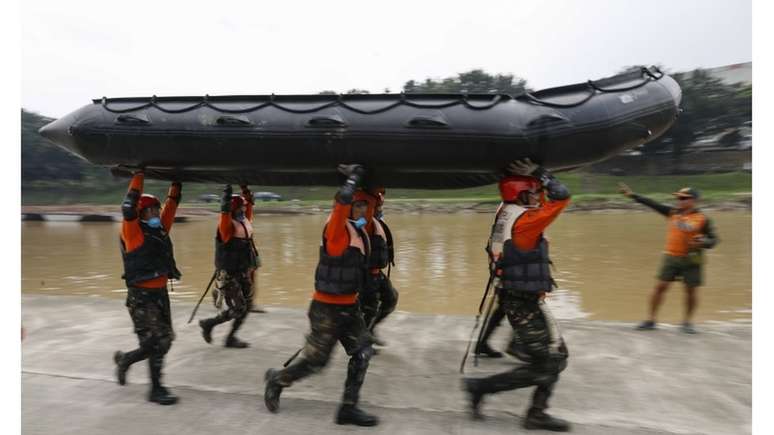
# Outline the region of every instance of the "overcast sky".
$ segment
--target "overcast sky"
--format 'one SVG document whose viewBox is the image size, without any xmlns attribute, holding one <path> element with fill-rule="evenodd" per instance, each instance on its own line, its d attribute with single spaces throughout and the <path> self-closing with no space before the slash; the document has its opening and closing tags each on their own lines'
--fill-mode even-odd
<svg viewBox="0 0 774 435">
<path fill-rule="evenodd" d="M 535 89 L 573 83 L 610 75 L 629 65 L 659 63 L 674 71 L 752 61 L 750 1 L 620 0 L 534 1 L 401 1 L 229 1 L 65 1 L 41 0 L 22 2 L 22 107 L 56 118 L 89 103 L 92 98 L 130 96 L 317 93 L 322 90 L 345 91 L 354 87 L 381 93 L 386 87 L 396 93 L 408 79 L 443 78 L 478 67 L 492 73 L 511 73 L 524 78 Z"/>
</svg>

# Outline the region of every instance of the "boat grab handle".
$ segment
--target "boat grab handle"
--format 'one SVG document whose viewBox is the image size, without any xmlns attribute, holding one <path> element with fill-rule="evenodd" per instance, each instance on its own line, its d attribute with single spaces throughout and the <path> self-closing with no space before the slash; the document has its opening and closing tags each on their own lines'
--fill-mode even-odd
<svg viewBox="0 0 774 435">
<path fill-rule="evenodd" d="M 307 127 L 318 128 L 344 128 L 348 126 L 341 117 L 333 115 L 334 116 L 320 116 L 311 118 L 306 124 Z"/>
<path fill-rule="evenodd" d="M 415 117 L 408 121 L 407 126 L 414 128 L 447 128 L 449 127 L 448 123 L 443 120 L 436 117 L 425 117 L 419 116 Z"/>
<path fill-rule="evenodd" d="M 528 127 L 541 126 L 548 124 L 552 124 L 564 122 L 571 122 L 565 117 L 555 113 L 550 114 L 543 114 L 529 121 L 527 124 Z"/>
<path fill-rule="evenodd" d="M 145 125 L 150 124 L 150 120 L 148 119 L 147 115 L 143 114 L 122 114 L 116 118 L 115 122 L 120 124 L 135 125 Z"/>
<path fill-rule="evenodd" d="M 231 115 L 224 115 L 218 117 L 216 121 L 217 125 L 230 126 L 249 126 L 253 123 L 248 119 L 244 117 L 240 117 Z"/>
</svg>

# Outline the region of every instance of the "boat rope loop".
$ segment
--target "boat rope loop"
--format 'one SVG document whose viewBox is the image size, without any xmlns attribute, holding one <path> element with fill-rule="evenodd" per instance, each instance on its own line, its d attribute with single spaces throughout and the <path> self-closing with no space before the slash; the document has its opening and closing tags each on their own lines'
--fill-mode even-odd
<svg viewBox="0 0 774 435">
<path fill-rule="evenodd" d="M 631 86 L 622 88 L 605 88 L 590 80 L 584 84 L 575 86 L 584 86 L 589 93 L 579 101 L 571 103 L 555 103 L 540 98 L 528 92 L 515 96 L 504 94 L 495 94 L 491 101 L 482 105 L 475 105 L 469 102 L 468 94 L 459 94 L 455 100 L 436 104 L 411 101 L 406 94 L 401 93 L 399 99 L 383 107 L 370 110 L 365 110 L 352 105 L 345 101 L 345 96 L 340 94 L 333 100 L 311 108 L 302 109 L 289 107 L 276 102 L 274 93 L 266 101 L 250 107 L 238 109 L 230 109 L 218 106 L 212 103 L 212 98 L 206 94 L 201 100 L 188 106 L 176 109 L 171 109 L 161 105 L 157 96 L 153 95 L 148 102 L 136 106 L 123 109 L 111 108 L 109 99 L 103 97 L 100 102 L 104 109 L 112 113 L 120 114 L 147 109 L 152 107 L 164 113 L 175 114 L 183 113 L 205 107 L 224 113 L 235 114 L 249 113 L 269 107 L 296 114 L 307 114 L 333 107 L 341 107 L 360 114 L 367 115 L 382 113 L 402 105 L 422 109 L 442 109 L 460 105 L 472 110 L 488 110 L 503 102 L 510 100 L 526 100 L 534 104 L 557 108 L 570 108 L 579 106 L 587 102 L 598 93 L 624 92 L 644 86 L 651 81 L 657 81 L 665 75 L 657 67 L 653 66 L 652 70 L 646 67 L 641 67 L 639 73 L 643 80 Z"/>
<path fill-rule="evenodd" d="M 631 86 L 619 88 L 605 88 L 599 85 L 592 80 L 588 80 L 585 85 L 588 91 L 587 95 L 579 101 L 571 103 L 556 103 L 544 100 L 537 97 L 528 92 L 524 93 L 523 97 L 533 103 L 549 107 L 558 108 L 571 108 L 579 106 L 587 102 L 598 93 L 605 93 L 624 92 L 636 89 L 644 86 L 652 81 L 656 81 L 662 78 L 664 74 L 658 67 L 653 66 L 650 68 L 644 67 L 640 67 L 639 73 L 642 78 L 642 81 Z"/>
<path fill-rule="evenodd" d="M 347 103 L 342 95 L 338 95 L 337 99 L 311 108 L 303 109 L 292 108 L 276 103 L 273 94 L 269 100 L 251 107 L 236 109 L 230 109 L 218 106 L 210 102 L 210 95 L 205 95 L 202 100 L 191 105 L 177 109 L 166 108 L 158 103 L 158 97 L 152 96 L 149 102 L 123 109 L 118 109 L 109 107 L 110 100 L 103 96 L 101 103 L 105 110 L 119 114 L 147 109 L 152 107 L 165 113 L 175 114 L 188 112 L 203 107 L 207 107 L 223 113 L 238 114 L 253 112 L 268 107 L 273 107 L 286 112 L 297 114 L 305 114 L 315 112 L 332 107 L 342 107 L 354 112 L 366 115 L 382 113 L 402 105 L 424 109 L 442 109 L 458 105 L 462 105 L 473 110 L 487 110 L 504 101 L 512 99 L 511 95 L 503 94 L 494 95 L 491 101 L 482 105 L 475 105 L 469 102 L 467 94 L 461 94 L 456 100 L 448 102 L 435 104 L 421 103 L 410 100 L 401 92 L 400 99 L 383 107 L 371 110 L 364 110 Z"/>
</svg>

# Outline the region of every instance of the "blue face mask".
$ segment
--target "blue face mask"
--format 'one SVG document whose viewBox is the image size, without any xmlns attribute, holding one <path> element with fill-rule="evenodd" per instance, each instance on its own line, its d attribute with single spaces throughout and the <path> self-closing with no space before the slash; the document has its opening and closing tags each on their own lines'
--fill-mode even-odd
<svg viewBox="0 0 774 435">
<path fill-rule="evenodd" d="M 244 221 L 245 217 L 244 213 L 240 212 L 236 212 L 234 216 L 234 219 L 241 222 L 242 221 Z"/>
<path fill-rule="evenodd" d="M 383 212 L 384 211 L 378 210 L 380 211 L 376 211 L 374 216 L 378 219 L 382 219 L 384 215 Z"/>
<path fill-rule="evenodd" d="M 161 221 L 159 217 L 152 217 L 147 221 L 145 221 L 146 224 L 152 228 L 159 228 L 162 226 Z"/>
<path fill-rule="evenodd" d="M 367 221 L 364 217 L 360 217 L 360 218 L 354 221 L 353 223 L 358 229 L 361 228 L 366 225 Z"/>
</svg>

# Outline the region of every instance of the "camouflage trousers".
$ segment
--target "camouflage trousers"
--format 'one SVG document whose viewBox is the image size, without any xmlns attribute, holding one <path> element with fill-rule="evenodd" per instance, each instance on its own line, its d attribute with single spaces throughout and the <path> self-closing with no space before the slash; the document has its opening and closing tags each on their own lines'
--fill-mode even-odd
<svg viewBox="0 0 774 435">
<path fill-rule="evenodd" d="M 154 386 L 160 385 L 163 359 L 170 348 L 175 336 L 172 326 L 170 304 L 166 287 L 155 289 L 149 289 L 133 287 L 129 287 L 127 295 L 126 304 L 134 326 L 134 331 L 137 335 L 139 340 L 139 348 L 124 354 L 123 363 L 130 365 L 145 359 L 149 360 L 150 375 Z"/>
<path fill-rule="evenodd" d="M 495 305 L 485 325 L 483 325 L 484 331 L 481 339 L 481 343 L 486 343 L 497 327 L 499 327 L 506 315 L 501 302 L 500 295 L 500 289 L 495 289 L 496 294 L 495 297 L 496 298 Z"/>
<path fill-rule="evenodd" d="M 347 353 L 350 357 L 342 402 L 344 404 L 357 404 L 359 399 L 359 393 L 365 377 L 373 351 L 370 340 L 362 315 L 357 304 L 351 305 L 342 305 L 328 304 L 312 300 L 308 313 L 311 329 L 310 333 L 306 337 L 306 343 L 301 357 L 292 364 L 278 373 L 277 379 L 281 386 L 289 386 L 296 381 L 318 372 L 326 366 L 337 342 L 341 343 Z"/>
<path fill-rule="evenodd" d="M 231 333 L 233 335 L 239 328 L 252 308 L 254 288 L 253 282 L 254 270 L 248 270 L 236 273 L 219 270 L 217 273 L 215 286 L 212 292 L 214 305 L 220 311 L 218 315 L 204 321 L 215 325 L 229 321 L 234 320 Z"/>
<path fill-rule="evenodd" d="M 382 321 L 395 310 L 398 300 L 398 293 L 387 276 L 380 271 L 378 275 L 369 275 L 366 279 L 365 289 L 359 296 L 360 305 L 366 326 L 369 330 L 373 331 L 374 327 Z"/>
<path fill-rule="evenodd" d="M 515 339 L 518 343 L 519 355 L 527 364 L 519 366 L 509 371 L 477 380 L 478 388 L 482 393 L 494 393 L 533 386 L 537 387 L 532 398 L 532 407 L 541 410 L 548 408 L 548 401 L 561 372 L 566 368 L 569 352 L 559 332 L 557 324 L 544 302 L 536 294 L 508 292 L 500 294 L 500 301 L 501 308 L 513 329 Z"/>
</svg>

